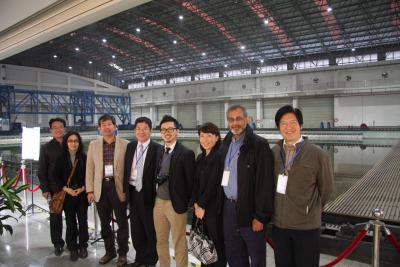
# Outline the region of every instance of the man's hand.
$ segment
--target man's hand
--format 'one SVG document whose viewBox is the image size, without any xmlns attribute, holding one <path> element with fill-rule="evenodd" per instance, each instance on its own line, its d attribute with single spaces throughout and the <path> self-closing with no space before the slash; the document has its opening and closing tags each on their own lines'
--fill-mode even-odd
<svg viewBox="0 0 400 267">
<path fill-rule="evenodd" d="M 46 200 L 50 197 L 50 192 L 43 192 L 42 195 Z"/>
<path fill-rule="evenodd" d="M 263 230 L 263 223 L 262 223 L 256 219 L 253 219 L 252 224 L 252 229 L 254 232 L 258 232 Z"/>
<path fill-rule="evenodd" d="M 94 193 L 92 192 L 91 192 L 87 194 L 87 198 L 89 203 L 92 203 L 95 199 Z"/>
</svg>

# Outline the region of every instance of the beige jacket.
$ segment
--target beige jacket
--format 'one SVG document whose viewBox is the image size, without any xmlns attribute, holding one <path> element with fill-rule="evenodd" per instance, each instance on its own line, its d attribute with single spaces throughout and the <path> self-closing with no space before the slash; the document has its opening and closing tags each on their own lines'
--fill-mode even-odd
<svg viewBox="0 0 400 267">
<path fill-rule="evenodd" d="M 98 202 L 101 196 L 104 169 L 103 158 L 103 137 L 97 139 L 90 142 L 87 155 L 86 176 L 86 192 L 93 192 L 95 197 L 95 201 Z M 130 141 L 116 137 L 114 160 L 114 180 L 117 193 L 120 201 L 125 201 L 125 197 L 126 198 L 123 186 L 124 172 L 124 159 L 127 145 Z"/>
</svg>

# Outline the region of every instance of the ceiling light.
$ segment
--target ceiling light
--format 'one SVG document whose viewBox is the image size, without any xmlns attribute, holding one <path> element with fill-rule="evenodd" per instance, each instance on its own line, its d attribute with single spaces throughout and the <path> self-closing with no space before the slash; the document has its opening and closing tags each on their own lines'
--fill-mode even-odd
<svg viewBox="0 0 400 267">
<path fill-rule="evenodd" d="M 173 40 L 173 44 L 177 44 L 177 40 Z"/>
<path fill-rule="evenodd" d="M 239 48 L 242 50 L 246 49 L 245 48 L 245 46 L 243 45 Z"/>
<path fill-rule="evenodd" d="M 112 58 L 115 59 L 117 57 L 114 55 L 112 55 Z"/>
<path fill-rule="evenodd" d="M 114 63 L 109 63 L 109 67 L 110 66 L 121 72 L 123 71 L 123 68 L 118 65 Z"/>
<path fill-rule="evenodd" d="M 125 83 L 125 81 L 123 80 L 121 80 L 121 83 Z"/>
<path fill-rule="evenodd" d="M 261 58 L 260 63 L 264 63 L 264 59 L 262 59 Z"/>
<path fill-rule="evenodd" d="M 331 6 L 330 8 L 329 6 L 327 9 L 328 12 L 331 12 L 332 10 Z"/>
<path fill-rule="evenodd" d="M 96 74 L 99 76 L 101 76 L 101 73 L 99 72 Z"/>
<path fill-rule="evenodd" d="M 183 15 L 179 15 L 178 19 L 179 17 L 179 20 L 183 20 L 184 16 L 183 18 Z"/>
<path fill-rule="evenodd" d="M 175 60 L 172 58 L 170 58 L 169 61 L 172 62 Z"/>
<path fill-rule="evenodd" d="M 268 19 L 264 19 L 264 23 L 266 26 L 269 22 Z"/>
<path fill-rule="evenodd" d="M 89 65 L 90 64 L 94 63 L 92 61 L 88 61 Z"/>
<path fill-rule="evenodd" d="M 355 48 L 351 48 L 351 51 L 355 52 L 353 51 L 357 50 Z"/>
<path fill-rule="evenodd" d="M 104 37 L 102 40 L 103 43 L 106 43 L 107 41 Z"/>
<path fill-rule="evenodd" d="M 203 51 L 202 56 L 206 56 L 206 53 L 204 52 Z"/>
<path fill-rule="evenodd" d="M 229 66 L 226 64 L 224 64 L 224 67 L 227 68 Z"/>
<path fill-rule="evenodd" d="M 71 70 L 72 70 L 72 66 L 69 66 L 68 69 Z"/>
<path fill-rule="evenodd" d="M 78 46 L 77 48 L 76 46 L 75 51 L 79 51 L 80 50 Z"/>
<path fill-rule="evenodd" d="M 59 57 L 55 54 L 54 53 L 53 58 L 57 58 Z"/>
<path fill-rule="evenodd" d="M 139 32 L 142 30 L 140 28 L 136 28 L 136 32 L 140 33 Z"/>
<path fill-rule="evenodd" d="M 142 79 L 145 80 L 146 78 L 147 77 L 143 76 Z"/>
</svg>

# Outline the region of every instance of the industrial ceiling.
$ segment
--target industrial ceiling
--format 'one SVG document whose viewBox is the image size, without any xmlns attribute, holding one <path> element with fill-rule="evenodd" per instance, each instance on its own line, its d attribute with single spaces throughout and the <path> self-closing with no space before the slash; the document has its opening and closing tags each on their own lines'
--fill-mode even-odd
<svg viewBox="0 0 400 267">
<path fill-rule="evenodd" d="M 332 59 L 342 56 L 375 52 L 381 55 L 388 51 L 400 50 L 400 0 L 394 0 L 245 0 L 197 0 L 193 1 L 173 0 L 152 1 L 77 30 L 3 60 L 1 63 L 37 67 L 72 73 L 101 80 L 125 88 L 129 83 L 196 74 L 227 69 L 254 68 L 266 65 L 294 62 L 304 60 Z"/>
</svg>

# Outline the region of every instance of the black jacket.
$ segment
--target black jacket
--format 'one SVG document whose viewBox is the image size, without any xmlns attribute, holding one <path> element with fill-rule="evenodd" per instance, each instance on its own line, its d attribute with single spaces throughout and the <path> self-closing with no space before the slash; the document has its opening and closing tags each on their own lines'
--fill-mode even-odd
<svg viewBox="0 0 400 267">
<path fill-rule="evenodd" d="M 221 163 L 219 152 L 218 150 L 212 150 L 208 156 L 202 153 L 197 157 L 196 164 L 195 181 L 195 185 L 193 191 L 193 201 L 197 203 L 202 208 L 207 210 L 211 209 L 215 211 L 217 202 L 217 195 L 218 189 L 221 183 L 221 179 L 220 174 L 223 167 Z"/>
<path fill-rule="evenodd" d="M 169 190 L 172 203 L 174 209 L 176 213 L 181 214 L 187 211 L 189 205 L 192 197 L 192 192 L 194 179 L 195 163 L 195 156 L 193 151 L 187 148 L 178 142 L 177 142 L 171 155 L 171 161 L 169 173 Z"/>
<path fill-rule="evenodd" d="M 54 193 L 62 190 L 64 186 L 67 186 L 67 182 L 71 172 L 73 166 L 71 162 L 69 152 L 63 152 L 57 159 L 55 164 L 55 168 L 53 173 L 55 182 Z M 71 179 L 69 187 L 74 189 L 79 188 L 85 185 L 86 161 L 86 155 L 82 153 L 76 154 L 76 159 L 79 159 L 74 173 Z"/>
<path fill-rule="evenodd" d="M 273 156 L 267 140 L 253 133 L 253 131 L 248 125 L 245 130 L 245 135 L 243 143 L 240 149 L 240 153 L 237 164 L 238 178 L 237 220 L 238 226 L 243 227 L 250 227 L 254 218 L 265 224 L 269 222 L 273 213 L 274 203 L 273 204 L 274 190 L 274 183 Z M 221 163 L 224 167 L 225 158 L 229 148 L 233 135 L 230 131 L 226 136 L 222 144 L 221 151 Z M 220 192 L 224 195 L 223 187 L 220 186 Z M 220 176 L 222 177 L 222 170 Z"/>
<path fill-rule="evenodd" d="M 144 206 L 147 208 L 153 208 L 155 201 L 155 180 L 158 163 L 161 156 L 163 147 L 159 144 L 153 141 L 150 141 L 148 149 L 146 153 L 145 164 L 143 170 L 143 187 L 142 187 L 144 202 Z M 129 180 L 130 180 L 132 164 L 134 156 L 138 141 L 133 141 L 128 144 L 126 151 L 125 157 L 124 178 L 124 191 L 127 195 L 127 199 L 129 200 Z"/>
<path fill-rule="evenodd" d="M 57 191 L 57 186 L 53 176 L 53 172 L 56 161 L 62 151 L 62 147 L 60 143 L 53 139 L 42 146 L 40 152 L 39 163 L 38 176 L 40 183 L 40 187 L 42 192 L 48 192 L 53 193 Z"/>
</svg>

